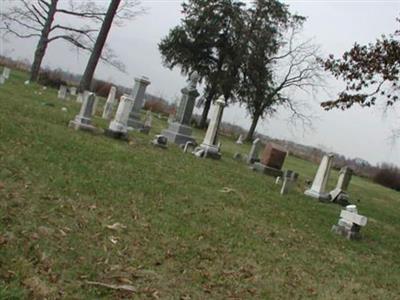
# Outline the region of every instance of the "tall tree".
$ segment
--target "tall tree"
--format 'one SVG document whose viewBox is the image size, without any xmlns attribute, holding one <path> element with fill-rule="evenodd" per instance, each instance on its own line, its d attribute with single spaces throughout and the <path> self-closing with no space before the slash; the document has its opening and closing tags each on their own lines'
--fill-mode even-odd
<svg viewBox="0 0 400 300">
<path fill-rule="evenodd" d="M 10 2 L 8 9 L 4 9 L 1 13 L 1 22 L 0 29 L 7 34 L 11 34 L 19 38 L 38 38 L 38 42 L 35 50 L 34 59 L 31 69 L 30 80 L 37 81 L 42 62 L 49 44 L 54 41 L 59 40 L 63 40 L 82 50 L 91 51 L 95 40 L 95 34 L 98 30 L 96 23 L 102 22 L 106 14 L 104 7 L 100 6 L 94 1 L 76 1 L 70 0 L 69 2 L 56 0 L 19 0 Z M 106 62 L 120 69 L 123 69 L 123 65 L 115 59 L 114 55 L 110 49 L 102 58 Z M 64 20 L 69 17 L 74 25 L 70 25 Z M 56 21 L 57 16 L 62 17 L 63 22 Z"/>
<path fill-rule="evenodd" d="M 89 90 L 93 77 L 94 73 L 102 52 L 104 46 L 114 18 L 117 12 L 119 4 L 120 4 L 121 0 L 111 0 L 106 14 L 100 30 L 95 43 L 83 75 L 80 82 L 79 89 L 81 91 Z"/>
<path fill-rule="evenodd" d="M 340 108 L 344 110 L 349 108 L 356 104 L 366 107 L 370 107 L 375 105 L 377 100 L 384 101 L 387 106 L 391 106 L 399 100 L 400 52 L 400 30 L 398 30 L 388 36 L 384 35 L 373 43 L 366 45 L 361 45 L 357 43 L 348 51 L 344 53 L 341 59 L 337 59 L 331 54 L 328 59 L 321 61 L 325 69 L 330 72 L 338 79 L 342 79 L 346 84 L 345 90 L 340 93 L 336 99 L 324 102 L 321 105 L 327 110 L 334 108 Z"/>
<path fill-rule="evenodd" d="M 321 84 L 321 69 L 317 61 L 316 53 L 317 48 L 308 41 L 300 43 L 295 42 L 299 28 L 305 19 L 299 16 L 290 14 L 287 6 L 275 0 L 259 0 L 248 10 L 247 21 L 247 35 L 248 44 L 245 62 L 242 68 L 243 75 L 240 91 L 241 101 L 246 107 L 252 118 L 252 122 L 245 140 L 252 141 L 258 122 L 262 119 L 276 112 L 278 107 L 284 106 L 291 110 L 293 118 L 300 119 L 304 122 L 310 122 L 310 118 L 300 110 L 294 99 L 290 97 L 288 92 L 294 89 L 306 90 Z"/>
<path fill-rule="evenodd" d="M 205 102 L 200 126 L 205 127 L 207 117 L 212 101 L 223 94 L 226 101 L 233 98 L 234 93 L 239 81 L 239 69 L 242 49 L 240 40 L 241 36 L 240 32 L 243 28 L 243 2 L 231 0 L 190 0 L 182 4 L 184 18 L 181 24 L 172 29 L 166 37 L 161 40 L 159 48 L 164 64 L 171 69 L 176 66 L 180 67 L 182 73 L 187 74 L 196 70 L 205 82 Z"/>
</svg>

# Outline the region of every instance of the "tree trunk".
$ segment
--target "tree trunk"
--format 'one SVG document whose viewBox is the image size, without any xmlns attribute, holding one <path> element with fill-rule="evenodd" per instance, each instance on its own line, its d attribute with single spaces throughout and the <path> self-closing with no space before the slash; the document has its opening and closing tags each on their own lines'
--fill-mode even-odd
<svg viewBox="0 0 400 300">
<path fill-rule="evenodd" d="M 253 138 L 259 119 L 261 115 L 257 112 L 256 112 L 253 117 L 251 125 L 249 130 L 245 139 L 245 141 L 250 142 L 254 139 Z"/>
<path fill-rule="evenodd" d="M 36 48 L 34 56 L 34 60 L 32 66 L 31 65 L 30 80 L 32 83 L 38 80 L 41 65 L 49 42 L 48 36 L 49 36 L 56 11 L 58 0 L 51 0 L 46 20 L 41 32 L 41 35 Z"/>
<path fill-rule="evenodd" d="M 215 95 L 215 89 L 212 88 L 208 94 L 206 98 L 206 99 L 199 126 L 199 128 L 203 129 L 206 128 L 207 123 L 207 119 L 208 115 L 211 105 L 213 99 Z"/>
<path fill-rule="evenodd" d="M 92 52 L 83 75 L 81 79 L 79 87 L 79 91 L 82 92 L 86 90 L 90 90 L 91 83 L 94 75 L 95 70 L 99 60 L 109 32 L 112 25 L 113 20 L 116 13 L 121 0 L 111 0 L 110 4 L 107 11 L 105 18 L 103 22 L 97 38 Z"/>
</svg>

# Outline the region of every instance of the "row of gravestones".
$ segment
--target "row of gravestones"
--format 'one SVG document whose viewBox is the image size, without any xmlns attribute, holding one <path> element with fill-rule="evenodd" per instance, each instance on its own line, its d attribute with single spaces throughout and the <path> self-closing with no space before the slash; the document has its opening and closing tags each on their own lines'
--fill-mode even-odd
<svg viewBox="0 0 400 300">
<path fill-rule="evenodd" d="M 10 69 L 6 67 L 4 67 L 3 70 L 2 74 L 0 76 L 0 85 L 4 84 L 5 83 L 8 78 L 9 80 L 10 74 Z"/>
<path fill-rule="evenodd" d="M 338 224 L 332 227 L 333 232 L 343 235 L 349 239 L 358 239 L 361 237 L 359 229 L 367 224 L 367 218 L 358 214 L 357 207 L 349 204 L 349 196 L 347 191 L 352 177 L 353 171 L 348 167 L 344 167 L 340 170 L 338 180 L 335 188 L 330 192 L 326 190 L 327 185 L 333 163 L 334 155 L 328 153 L 322 159 L 316 174 L 310 188 L 305 191 L 305 195 L 315 198 L 321 201 L 336 203 L 346 207 L 341 213 Z M 246 159 L 251 169 L 269 175 L 276 177 L 276 184 L 280 183 L 283 176 L 281 191 L 281 195 L 287 194 L 298 179 L 298 174 L 290 170 L 282 171 L 283 164 L 288 153 L 278 145 L 268 142 L 259 158 L 259 151 L 261 140 L 257 138 L 253 143 L 249 153 Z M 241 144 L 243 138 L 239 137 L 237 143 Z M 239 155 L 235 154 L 236 158 Z"/>
<path fill-rule="evenodd" d="M 192 135 L 192 129 L 190 125 L 194 107 L 197 98 L 199 94 L 196 88 L 199 80 L 198 73 L 193 73 L 190 77 L 190 81 L 188 85 L 181 90 L 182 96 L 177 111 L 176 116 L 168 122 L 169 126 L 158 135 L 153 142 L 154 145 L 165 148 L 168 141 L 182 146 L 186 151 L 190 145 L 194 148 L 193 154 L 199 157 L 219 159 L 221 155 L 220 149 L 221 145 L 218 141 L 218 131 L 222 118 L 223 110 L 225 106 L 225 101 L 220 97 L 213 106 L 210 123 L 203 141 L 198 147 L 196 142 Z M 134 87 L 130 95 L 123 95 L 120 100 L 114 117 L 105 131 L 105 134 L 110 137 L 127 140 L 129 130 L 136 130 L 149 133 L 149 124 L 142 123 L 140 119 L 141 113 L 145 97 L 145 91 L 150 82 L 145 76 L 141 78 L 136 78 Z M 78 94 L 78 103 L 81 97 L 83 98 L 80 112 L 74 119 L 70 121 L 69 126 L 75 129 L 93 131 L 96 129 L 92 124 L 91 118 L 94 114 L 95 108 L 97 102 L 95 94 L 86 90 L 82 95 Z M 103 112 L 103 118 L 110 119 L 115 101 L 116 88 L 111 88 Z M 61 99 L 67 99 L 68 88 L 61 85 L 57 96 Z M 149 111 L 146 120 L 152 117 Z"/>
<path fill-rule="evenodd" d="M 198 74 L 192 74 L 189 85 L 181 90 L 182 96 L 175 118 L 170 120 L 167 128 L 151 142 L 158 147 L 166 148 L 168 140 L 184 147 L 185 153 L 190 145 L 194 147 L 193 153 L 198 157 L 209 157 L 217 159 L 221 158 L 220 145 L 218 141 L 218 131 L 225 105 L 223 98 L 218 99 L 213 107 L 210 122 L 203 141 L 198 148 L 194 146 L 198 145 L 192 135 L 192 130 L 190 123 L 196 99 L 199 94 L 196 89 L 198 78 Z M 144 101 L 145 89 L 151 82 L 145 77 L 135 79 L 135 84 L 131 95 L 125 95 L 121 97 L 116 113 L 105 132 L 107 136 L 120 139 L 128 139 L 128 130 L 133 129 L 148 133 L 150 125 L 147 120 L 144 125 L 140 119 L 140 114 Z M 246 159 L 252 170 L 276 177 L 278 183 L 283 176 L 283 182 L 281 190 L 282 195 L 287 194 L 298 179 L 298 174 L 290 170 L 282 171 L 283 164 L 287 156 L 287 151 L 276 144 L 270 143 L 266 145 L 260 159 L 259 155 L 261 140 L 256 138 Z M 336 188 L 329 193 L 325 191 L 328 180 L 333 159 L 333 155 L 325 155 L 322 160 L 310 189 L 306 190 L 305 194 L 323 201 L 327 200 L 344 205 L 348 203 L 347 189 L 351 180 L 352 170 L 346 167 L 341 170 Z M 359 232 L 360 227 L 366 225 L 366 218 L 358 214 L 355 205 L 348 205 L 342 213 L 338 225 L 333 227 L 333 231 L 342 234 L 351 239 L 360 237 Z M 78 129 L 94 131 L 95 127 L 90 123 L 96 101 L 95 93 L 85 92 L 83 96 L 83 103 L 79 114 L 70 122 L 69 126 Z M 111 119 L 115 98 L 116 90 L 113 86 L 109 93 L 103 112 L 103 118 Z M 66 87 L 62 87 L 61 95 L 66 95 Z M 238 144 L 243 144 L 242 137 L 239 137 Z M 152 114 L 148 112 L 146 121 Z"/>
</svg>

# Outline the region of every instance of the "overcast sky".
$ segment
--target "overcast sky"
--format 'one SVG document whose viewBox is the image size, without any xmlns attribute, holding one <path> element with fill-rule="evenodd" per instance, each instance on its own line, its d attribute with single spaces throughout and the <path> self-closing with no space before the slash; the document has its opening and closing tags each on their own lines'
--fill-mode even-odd
<svg viewBox="0 0 400 300">
<path fill-rule="evenodd" d="M 352 158 L 359 157 L 367 160 L 374 164 L 381 162 L 391 162 L 400 166 L 400 139 L 395 145 L 389 141 L 392 130 L 400 127 L 400 110 L 383 113 L 383 107 L 368 109 L 354 108 L 348 111 L 323 111 L 317 102 L 327 100 L 328 95 L 323 91 L 314 98 L 310 95 L 308 100 L 311 105 L 313 114 L 319 116 L 314 122 L 314 130 L 305 132 L 301 126 L 293 127 L 287 123 L 288 113 L 282 110 L 272 118 L 259 124 L 257 130 L 272 137 L 291 140 L 302 144 L 318 146 L 340 153 Z M 126 65 L 128 74 L 123 74 L 105 66 L 99 66 L 96 72 L 96 77 L 112 81 L 119 84 L 129 86 L 133 84 L 133 78 L 144 75 L 150 78 L 151 84 L 148 88 L 148 92 L 173 100 L 180 95 L 180 89 L 186 84 L 178 69 L 171 71 L 163 67 L 157 47 L 159 40 L 168 33 L 169 29 L 178 24 L 181 18 L 181 1 L 163 0 L 154 1 L 142 0 L 143 5 L 148 9 L 147 14 L 121 28 L 115 27 L 111 30 L 108 43 Z M 284 1 L 289 5 L 291 12 L 300 14 L 307 17 L 303 34 L 304 38 L 313 38 L 315 43 L 321 46 L 321 53 L 326 56 L 331 53 L 339 56 L 356 42 L 363 44 L 373 41 L 384 33 L 389 34 L 399 27 L 396 21 L 400 11 L 400 1 L 386 1 L 382 0 L 372 1 L 310 1 Z M 88 57 L 70 50 L 70 46 L 60 42 L 50 45 L 43 64 L 54 68 L 58 67 L 76 73 L 82 73 Z M 10 39 L 10 42 L 0 47 L 2 54 L 14 57 L 32 59 L 35 44 L 35 40 L 21 40 Z M 244 109 L 233 106 L 226 109 L 223 120 L 248 128 L 251 122 Z M 331 95 L 335 95 L 343 85 L 328 76 L 329 91 Z"/>
</svg>

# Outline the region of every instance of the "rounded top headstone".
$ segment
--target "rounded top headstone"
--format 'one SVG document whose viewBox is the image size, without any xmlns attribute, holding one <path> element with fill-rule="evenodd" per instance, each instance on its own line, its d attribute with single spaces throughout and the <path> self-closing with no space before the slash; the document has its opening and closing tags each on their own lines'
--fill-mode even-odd
<svg viewBox="0 0 400 300">
<path fill-rule="evenodd" d="M 358 213 L 356 205 L 347 205 L 346 208 L 347 211 L 354 213 Z"/>
</svg>

